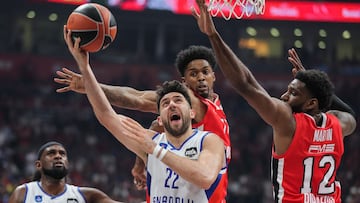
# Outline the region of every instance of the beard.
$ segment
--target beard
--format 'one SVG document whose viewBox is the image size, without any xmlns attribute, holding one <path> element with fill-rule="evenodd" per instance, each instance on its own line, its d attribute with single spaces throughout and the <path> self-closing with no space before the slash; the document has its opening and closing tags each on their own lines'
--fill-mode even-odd
<svg viewBox="0 0 360 203">
<path fill-rule="evenodd" d="M 165 129 L 173 136 L 175 137 L 179 137 L 184 134 L 187 130 L 188 129 L 188 125 L 192 124 L 190 123 L 190 119 L 189 118 L 185 118 L 184 120 L 183 118 L 183 122 L 182 126 L 178 129 L 175 129 L 170 126 L 169 122 L 165 122 L 164 125 Z"/>
<path fill-rule="evenodd" d="M 303 106 L 297 105 L 295 106 L 290 107 L 292 108 L 292 112 L 294 113 L 298 113 L 303 112 L 302 107 Z"/>
<path fill-rule="evenodd" d="M 199 95 L 204 98 L 207 99 L 209 98 L 209 93 L 207 92 L 199 92 Z"/>
<path fill-rule="evenodd" d="M 57 168 L 47 169 L 43 168 L 42 170 L 44 175 L 51 177 L 55 179 L 59 180 L 65 177 L 68 173 L 68 169 L 64 167 L 60 167 L 62 168 Z"/>
<path fill-rule="evenodd" d="M 195 92 L 202 97 L 206 99 L 208 99 L 210 94 L 209 92 L 210 92 L 208 88 L 205 90 L 201 90 L 197 89 Z"/>
</svg>

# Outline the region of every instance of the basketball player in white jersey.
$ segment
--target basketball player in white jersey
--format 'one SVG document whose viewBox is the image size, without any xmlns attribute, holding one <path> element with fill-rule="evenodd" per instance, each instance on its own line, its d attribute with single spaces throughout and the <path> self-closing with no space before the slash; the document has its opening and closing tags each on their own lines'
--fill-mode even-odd
<svg viewBox="0 0 360 203">
<path fill-rule="evenodd" d="M 38 152 L 38 159 L 35 161 L 36 171 L 32 182 L 26 183 L 18 186 L 10 196 L 9 203 L 87 203 L 120 203 L 117 201 L 113 200 L 103 192 L 95 188 L 87 187 L 80 187 L 72 185 L 66 183 L 66 176 L 68 173 L 68 160 L 67 153 L 63 145 L 59 142 L 51 141 L 41 146 Z"/>
<path fill-rule="evenodd" d="M 84 79 L 86 94 L 97 118 L 102 125 L 109 130 L 116 139 L 142 159 L 147 166 L 147 202 L 214 202 L 218 203 L 225 202 L 225 194 L 220 190 L 216 190 L 219 183 L 224 178 L 222 169 L 226 169 L 226 164 L 223 140 L 214 133 L 192 129 L 191 120 L 196 116 L 191 107 L 191 100 L 186 87 L 177 81 L 166 82 L 157 89 L 157 106 L 159 114 L 158 121 L 160 126 L 164 126 L 164 132 L 160 134 L 152 130 L 144 128 L 136 121 L 124 115 L 118 114 L 115 112 L 96 79 L 89 63 L 89 53 L 81 50 L 79 46 L 81 38 L 76 38 L 73 44 L 71 37 L 71 32 L 64 27 L 64 38 L 67 44 L 69 50 L 75 59 Z"/>
<path fill-rule="evenodd" d="M 187 48 L 182 50 L 178 53 L 174 64 L 181 76 L 181 79 L 191 91 L 189 91 L 193 109 L 195 112 L 195 117 L 192 121 L 193 128 L 213 132 L 223 140 L 228 164 L 230 163 L 231 155 L 231 147 L 229 127 L 226 116 L 221 103 L 220 96 L 213 91 L 214 84 L 216 79 L 214 70 L 216 65 L 215 57 L 212 50 L 209 47 L 192 45 Z M 156 96 L 156 91 L 152 90 L 141 91 L 131 87 L 123 86 L 116 86 L 101 84 L 101 86 L 112 105 L 122 108 L 142 111 L 147 112 L 157 113 Z M 56 72 L 59 78 L 54 78 L 54 81 L 65 86 L 56 90 L 62 92 L 72 91 L 85 94 L 84 80 L 81 74 L 78 74 L 65 68 Z M 134 183 L 139 190 L 146 188 L 146 179 L 144 163 L 136 156 L 136 162 L 131 172 L 134 177 Z M 156 120 L 150 127 L 156 131 L 162 132 L 163 128 L 158 126 Z M 225 194 L 228 183 L 227 178 L 224 178 L 221 184 L 223 188 Z"/>
</svg>

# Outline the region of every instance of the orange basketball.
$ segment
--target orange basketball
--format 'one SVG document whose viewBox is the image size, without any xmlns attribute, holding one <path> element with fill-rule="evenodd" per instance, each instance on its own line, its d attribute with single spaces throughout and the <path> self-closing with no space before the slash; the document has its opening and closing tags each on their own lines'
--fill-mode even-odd
<svg viewBox="0 0 360 203">
<path fill-rule="evenodd" d="M 104 49 L 108 47 L 111 43 L 115 39 L 117 31 L 117 24 L 115 19 L 111 12 L 105 7 L 99 4 L 95 3 L 87 3 L 77 7 L 69 16 L 67 22 L 67 29 L 71 31 L 72 40 L 79 36 L 81 40 L 80 47 L 84 50 L 90 52 L 97 52 Z"/>
</svg>

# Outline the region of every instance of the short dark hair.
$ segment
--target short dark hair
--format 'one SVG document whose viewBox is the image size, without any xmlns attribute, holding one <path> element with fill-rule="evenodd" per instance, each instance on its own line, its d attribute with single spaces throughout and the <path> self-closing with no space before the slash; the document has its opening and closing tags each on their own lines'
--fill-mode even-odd
<svg viewBox="0 0 360 203">
<path fill-rule="evenodd" d="M 177 92 L 183 95 L 188 102 L 191 108 L 191 106 L 192 106 L 190 97 L 188 93 L 187 87 L 186 87 L 180 82 L 176 80 L 171 80 L 173 81 L 166 81 L 160 86 L 158 86 L 156 91 L 157 95 L 157 103 L 158 111 L 160 106 L 160 101 L 164 96 L 165 95 L 172 92 Z"/>
<path fill-rule="evenodd" d="M 183 76 L 184 76 L 187 65 L 192 61 L 198 59 L 202 59 L 207 60 L 213 70 L 215 70 L 216 62 L 215 56 L 213 52 L 210 48 L 203 46 L 192 45 L 185 49 L 180 51 L 177 55 L 175 62 L 175 66 L 178 70 L 182 77 Z"/>
<path fill-rule="evenodd" d="M 313 97 L 314 97 L 318 100 L 319 104 L 319 109 L 322 111 L 327 109 L 330 105 L 332 100 L 332 96 L 334 92 L 334 86 L 325 72 L 319 70 L 313 69 L 308 69 L 310 70 L 300 71 L 296 73 L 295 78 L 301 81 L 306 84 L 306 88 L 309 90 Z"/>
</svg>

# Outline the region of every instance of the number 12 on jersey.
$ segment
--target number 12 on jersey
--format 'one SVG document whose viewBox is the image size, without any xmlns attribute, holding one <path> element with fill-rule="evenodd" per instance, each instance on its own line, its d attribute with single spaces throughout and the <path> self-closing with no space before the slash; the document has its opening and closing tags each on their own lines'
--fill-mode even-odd
<svg viewBox="0 0 360 203">
<path fill-rule="evenodd" d="M 333 156 L 329 155 L 324 155 L 317 164 L 317 166 L 315 162 L 314 164 L 314 157 L 310 157 L 306 158 L 303 162 L 304 167 L 304 171 L 303 184 L 301 188 L 301 192 L 302 194 L 309 193 L 313 193 L 315 188 L 311 188 L 311 184 L 314 174 L 315 171 L 322 168 L 328 167 L 327 171 L 324 174 L 321 181 L 320 182 L 317 189 L 318 190 L 318 194 L 323 195 L 331 194 L 335 192 L 335 184 L 333 181 L 330 185 L 329 182 L 334 175 L 335 169 L 335 160 Z"/>
</svg>

